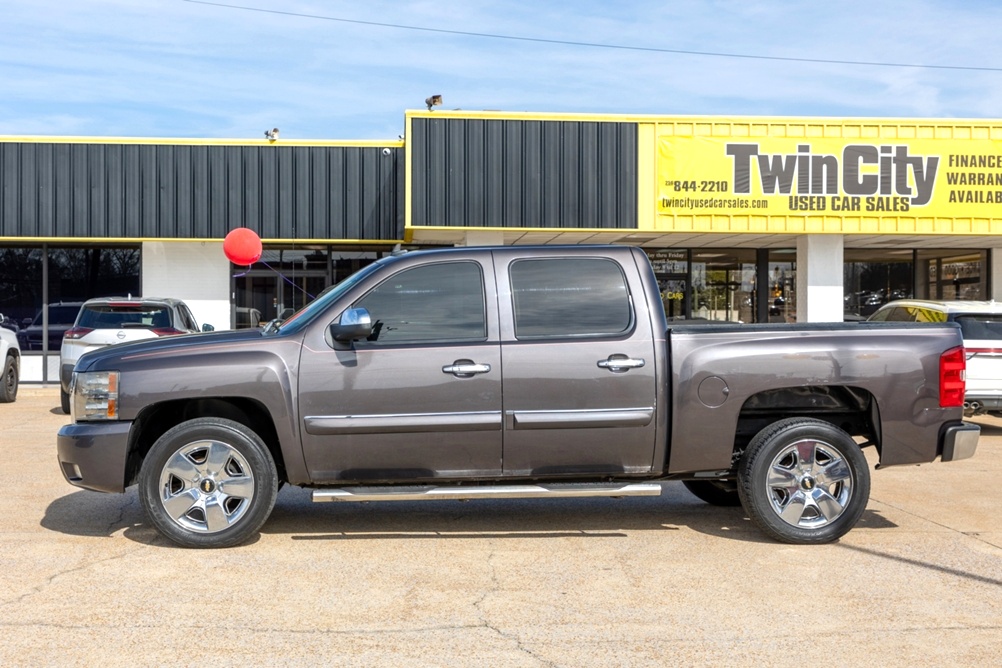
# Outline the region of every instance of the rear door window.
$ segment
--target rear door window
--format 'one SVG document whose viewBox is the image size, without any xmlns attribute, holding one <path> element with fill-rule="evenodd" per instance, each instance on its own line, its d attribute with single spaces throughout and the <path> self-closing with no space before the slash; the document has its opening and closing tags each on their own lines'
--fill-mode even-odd
<svg viewBox="0 0 1002 668">
<path fill-rule="evenodd" d="M 516 338 L 520 340 L 578 337 L 607 337 L 624 335 L 632 329 L 633 321 L 631 300 L 625 277 L 619 265 L 611 260 L 600 258 L 547 258 L 514 261 L 509 268 Z"/>
</svg>

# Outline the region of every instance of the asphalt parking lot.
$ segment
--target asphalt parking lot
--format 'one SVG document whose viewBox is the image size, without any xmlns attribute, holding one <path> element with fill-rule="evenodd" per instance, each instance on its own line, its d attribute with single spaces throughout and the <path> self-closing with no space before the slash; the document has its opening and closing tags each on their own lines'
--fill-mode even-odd
<svg viewBox="0 0 1002 668">
<path fill-rule="evenodd" d="M 286 487 L 258 541 L 230 550 L 198 551 L 174 548 L 145 524 L 134 489 L 121 496 L 81 491 L 64 482 L 55 462 L 55 432 L 69 419 L 59 411 L 58 389 L 22 386 L 17 402 L 0 406 L 0 626 L 0 666 L 270 665 L 411 666 L 622 666 L 822 664 L 864 666 L 1002 665 L 1002 419 L 978 419 L 983 429 L 978 455 L 967 461 L 874 471 L 870 506 L 857 527 L 836 544 L 806 547 L 773 543 L 752 528 L 740 509 L 710 507 L 691 496 L 679 483 L 667 483 L 662 497 L 366 504 L 313 504 L 304 490 Z"/>
</svg>

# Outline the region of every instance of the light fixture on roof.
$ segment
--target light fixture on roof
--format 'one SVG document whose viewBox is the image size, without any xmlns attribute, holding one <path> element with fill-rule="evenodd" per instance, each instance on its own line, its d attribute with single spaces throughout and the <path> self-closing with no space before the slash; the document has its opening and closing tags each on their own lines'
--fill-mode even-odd
<svg viewBox="0 0 1002 668">
<path fill-rule="evenodd" d="M 271 141 L 275 141 L 279 139 L 279 128 L 274 128 L 266 131 L 264 133 L 267 139 Z"/>
<path fill-rule="evenodd" d="M 433 95 L 425 99 L 428 110 L 431 111 L 433 106 L 438 106 L 442 105 L 442 95 Z"/>
</svg>

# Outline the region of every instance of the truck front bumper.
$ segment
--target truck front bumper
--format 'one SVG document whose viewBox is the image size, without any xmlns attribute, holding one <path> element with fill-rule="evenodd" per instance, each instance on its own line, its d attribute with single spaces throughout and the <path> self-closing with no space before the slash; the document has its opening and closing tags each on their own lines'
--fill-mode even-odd
<svg viewBox="0 0 1002 668">
<path fill-rule="evenodd" d="M 946 462 L 961 460 L 972 457 L 975 453 L 980 435 L 980 426 L 970 423 L 963 423 L 947 425 L 943 430 L 940 441 L 940 447 L 941 461 Z"/>
<path fill-rule="evenodd" d="M 61 471 L 68 482 L 79 487 L 102 492 L 123 492 L 125 488 L 125 473 L 128 450 L 129 433 L 132 425 L 131 420 L 110 422 L 79 422 L 63 426 L 57 434 L 57 455 Z"/>
</svg>

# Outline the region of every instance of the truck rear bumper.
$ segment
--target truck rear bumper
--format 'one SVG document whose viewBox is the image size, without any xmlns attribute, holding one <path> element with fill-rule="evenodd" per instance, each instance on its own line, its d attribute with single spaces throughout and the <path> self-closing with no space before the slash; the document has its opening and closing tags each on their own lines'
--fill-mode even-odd
<svg viewBox="0 0 1002 668">
<path fill-rule="evenodd" d="M 940 447 L 941 460 L 945 462 L 961 460 L 972 457 L 975 453 L 980 433 L 980 426 L 967 422 L 949 425 L 944 428 L 941 436 Z"/>
<path fill-rule="evenodd" d="M 76 486 L 102 492 L 123 492 L 125 488 L 125 469 L 128 452 L 129 433 L 132 426 L 130 422 L 97 422 L 68 424 L 59 430 L 57 440 L 57 455 L 61 471 L 68 482 Z"/>
</svg>

